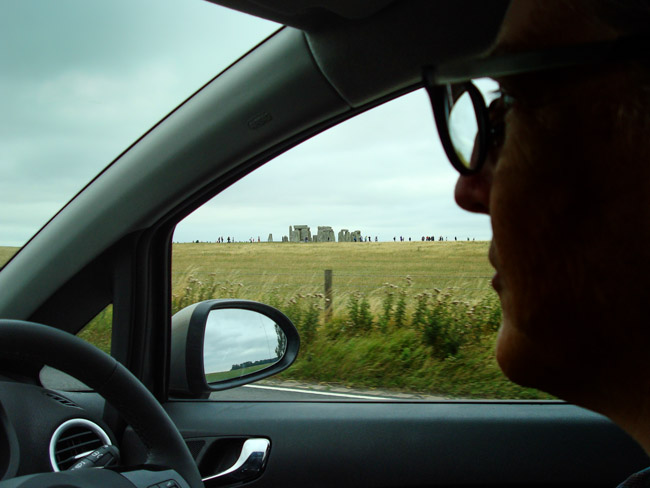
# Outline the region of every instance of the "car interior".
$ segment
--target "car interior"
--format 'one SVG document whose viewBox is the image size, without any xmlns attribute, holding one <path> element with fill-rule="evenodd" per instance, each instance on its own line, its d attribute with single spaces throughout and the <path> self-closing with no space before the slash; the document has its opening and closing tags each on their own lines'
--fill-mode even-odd
<svg viewBox="0 0 650 488">
<path fill-rule="evenodd" d="M 549 485 L 613 486 L 648 464 L 647 456 L 637 444 L 607 418 L 561 401 L 449 400 L 434 402 L 332 402 L 208 401 L 210 391 L 251 382 L 289 367 L 299 348 L 294 326 L 270 307 L 242 302 L 212 301 L 171 320 L 171 244 L 175 225 L 204 203 L 273 158 L 330 127 L 422 86 L 422 68 L 449 60 L 479 56 L 490 48 L 509 3 L 505 1 L 448 0 L 378 1 L 209 0 L 215 3 L 285 25 L 211 80 L 136 141 L 71 199 L 0 271 L 0 487 L 29 486 L 256 486 L 366 486 L 371 487 Z M 226 380 L 221 387 L 206 384 L 202 361 L 197 362 L 210 312 L 228 307 L 248 310 L 272 318 L 287 338 L 282 355 L 265 373 Z M 111 357 L 73 336 L 109 304 L 113 310 Z M 88 385 L 83 392 L 44 387 L 40 373 L 45 364 Z M 60 466 L 57 448 L 66 428 L 71 436 L 90 435 L 91 442 Z M 83 462 L 111 469 L 66 469 Z"/>
</svg>

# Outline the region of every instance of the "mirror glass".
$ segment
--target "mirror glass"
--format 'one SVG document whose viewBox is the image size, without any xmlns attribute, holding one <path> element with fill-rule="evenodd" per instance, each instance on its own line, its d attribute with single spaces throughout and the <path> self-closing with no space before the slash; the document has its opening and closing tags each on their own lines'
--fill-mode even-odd
<svg viewBox="0 0 650 488">
<path fill-rule="evenodd" d="M 287 339 L 284 333 L 276 323 L 265 315 L 254 311 L 242 309 L 217 309 L 210 312 L 208 316 L 205 332 L 204 349 L 204 364 L 206 380 L 209 384 L 240 377 L 265 369 L 280 361 L 286 351 Z"/>
</svg>

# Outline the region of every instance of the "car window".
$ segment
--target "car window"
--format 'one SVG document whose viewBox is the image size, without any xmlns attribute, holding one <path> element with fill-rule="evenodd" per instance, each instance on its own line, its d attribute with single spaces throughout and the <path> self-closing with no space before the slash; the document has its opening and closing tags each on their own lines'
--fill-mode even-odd
<svg viewBox="0 0 650 488">
<path fill-rule="evenodd" d="M 239 57 L 278 28 L 277 24 L 199 0 L 117 0 L 109 2 L 88 2 L 84 0 L 0 0 L 2 42 L 0 46 L 0 108 L 0 246 L 21 246 L 67 202 L 109 163 L 179 104 Z M 7 256 L 0 250 L 0 267 Z"/>
<path fill-rule="evenodd" d="M 76 336 L 90 343 L 109 354 L 111 353 L 111 339 L 113 308 L 112 304 L 109 304 L 83 327 Z M 46 388 L 65 391 L 88 391 L 92 389 L 79 380 L 55 368 L 46 365 L 41 370 L 39 376 L 42 385 Z"/>
<path fill-rule="evenodd" d="M 109 354 L 111 353 L 111 338 L 113 311 L 113 306 L 111 304 L 106 307 L 89 322 L 77 335 L 81 338 L 94 345 L 103 351 Z"/>
<path fill-rule="evenodd" d="M 8 246 L 0 246 L 0 267 L 1 269 L 8 260 L 17 252 L 19 248 L 18 247 Z"/>
<path fill-rule="evenodd" d="M 428 100 L 423 91 L 417 91 L 345 122 L 283 154 L 223 192 L 178 225 L 173 243 L 173 311 L 207 298 L 246 298 L 270 304 L 290 317 L 301 334 L 301 352 L 295 364 L 282 374 L 237 390 L 214 393 L 212 399 L 250 398 L 265 399 L 361 400 L 378 398 L 416 400 L 433 400 L 451 398 L 550 398 L 541 392 L 517 387 L 503 376 L 494 359 L 493 349 L 501 314 L 499 302 L 490 284 L 494 272 L 487 260 L 491 230 L 486 216 L 462 212 L 452 200 L 456 175 L 439 146 Z"/>
</svg>

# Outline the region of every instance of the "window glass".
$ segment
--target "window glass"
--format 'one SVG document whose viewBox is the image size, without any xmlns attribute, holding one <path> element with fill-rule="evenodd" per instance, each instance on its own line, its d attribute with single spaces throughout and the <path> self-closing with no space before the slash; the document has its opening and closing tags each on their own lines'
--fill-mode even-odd
<svg viewBox="0 0 650 488">
<path fill-rule="evenodd" d="M 107 2 L 79 0 L 0 0 L 0 67 L 0 246 L 21 246 L 92 178 L 139 137 L 199 88 L 279 27 L 274 23 L 201 0 L 114 0 Z"/>
<path fill-rule="evenodd" d="M 487 216 L 465 213 L 454 204 L 453 189 L 457 176 L 440 147 L 427 96 L 420 90 L 379 107 L 324 132 L 263 166 L 204 205 L 176 227 L 173 248 L 173 311 L 207 298 L 242 298 L 260 301 L 278 308 L 292 319 L 301 335 L 301 352 L 295 364 L 282 374 L 239 389 L 213 393 L 212 399 L 325 400 L 432 400 L 456 398 L 550 398 L 542 393 L 513 385 L 502 375 L 494 358 L 494 344 L 500 320 L 500 304 L 490 284 L 494 272 L 487 259 L 491 230 Z M 331 301 L 326 300 L 326 276 L 331 271 Z"/>
<path fill-rule="evenodd" d="M 9 261 L 18 250 L 20 248 L 16 247 L 4 246 L 0 246 L 0 268 L 2 268 L 7 261 Z"/>
<path fill-rule="evenodd" d="M 113 306 L 110 304 L 89 322 L 77 335 L 81 338 L 92 344 L 108 354 L 111 354 L 111 334 L 112 328 Z"/>
<path fill-rule="evenodd" d="M 92 344 L 108 354 L 111 352 L 111 337 L 113 308 L 112 303 L 106 307 L 89 322 L 77 335 L 79 337 Z M 49 366 L 44 366 L 40 372 L 39 378 L 44 387 L 57 390 L 68 391 L 86 391 L 91 389 L 77 379 L 63 372 Z"/>
</svg>

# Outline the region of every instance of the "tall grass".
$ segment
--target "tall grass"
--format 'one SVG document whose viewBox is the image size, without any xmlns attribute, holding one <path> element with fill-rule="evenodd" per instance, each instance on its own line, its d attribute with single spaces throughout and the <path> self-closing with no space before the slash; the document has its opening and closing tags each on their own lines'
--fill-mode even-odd
<svg viewBox="0 0 650 488">
<path fill-rule="evenodd" d="M 504 377 L 494 359 L 493 348 L 501 318 L 501 311 L 498 300 L 492 293 L 466 300 L 459 299 L 458 294 L 434 288 L 430 291 L 420 291 L 414 278 L 406 277 L 397 284 L 387 283 L 367 295 L 361 292 L 345 293 L 345 300 L 334 292 L 335 299 L 342 304 L 328 322 L 324 321 L 324 294 L 283 289 L 276 284 L 263 287 L 249 285 L 237 275 L 230 275 L 221 282 L 215 274 L 200 282 L 189 273 L 178 283 L 174 294 L 175 308 L 207 298 L 213 290 L 219 298 L 247 298 L 262 301 L 278 308 L 290 318 L 300 333 L 302 343 L 300 356 L 294 365 L 282 374 L 281 378 L 371 388 L 390 388 L 403 391 L 418 392 L 453 398 L 552 398 L 546 394 L 514 385 Z M 368 295 L 382 298 L 370 301 Z"/>
<path fill-rule="evenodd" d="M 181 244 L 174 247 L 173 311 L 197 301 L 209 298 L 244 298 L 260 301 L 278 308 L 291 319 L 301 335 L 301 353 L 296 363 L 280 378 L 343 384 L 350 386 L 393 389 L 452 397 L 475 398 L 551 398 L 546 394 L 514 385 L 502 375 L 494 358 L 493 350 L 501 315 L 498 299 L 488 286 L 491 273 L 486 261 L 487 243 L 425 243 L 218 244 Z M 323 284 L 323 269 L 334 269 L 333 312 L 330 320 L 325 323 Z M 410 274 L 398 275 L 401 269 L 411 270 Z"/>
<path fill-rule="evenodd" d="M 172 309 L 173 313 L 189 305 L 209 298 L 241 298 L 259 301 L 278 308 L 290 318 L 300 332 L 302 344 L 299 359 L 280 377 L 371 388 L 385 388 L 459 398 L 551 398 L 546 394 L 514 385 L 502 375 L 494 358 L 493 350 L 501 315 L 499 302 L 489 286 L 490 268 L 486 259 L 488 242 L 411 242 L 407 243 L 305 243 L 175 244 L 173 248 Z M 113 310 L 109 306 L 79 334 L 106 351 L 110 350 L 110 324 Z M 323 284 L 324 269 L 332 269 L 334 281 L 331 319 L 325 323 Z M 11 255 L 16 249 L 0 248 L 0 263 Z"/>
</svg>

